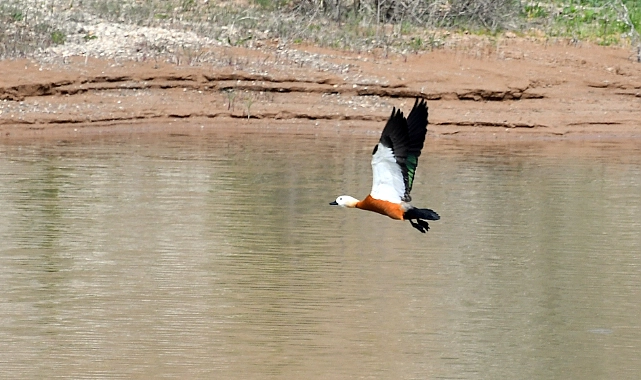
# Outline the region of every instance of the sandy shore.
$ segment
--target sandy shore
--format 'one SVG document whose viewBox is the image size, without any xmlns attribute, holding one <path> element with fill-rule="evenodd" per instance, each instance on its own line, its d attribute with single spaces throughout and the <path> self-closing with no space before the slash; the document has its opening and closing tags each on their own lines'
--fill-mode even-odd
<svg viewBox="0 0 641 380">
<path fill-rule="evenodd" d="M 289 49 L 266 45 L 259 50 L 216 46 L 207 52 L 216 60 L 199 63 L 186 57 L 177 65 L 150 59 L 141 61 L 69 57 L 45 63 L 26 60 L 0 61 L 0 140 L 121 133 L 175 132 L 188 126 L 228 128 L 242 125 L 254 128 L 277 128 L 318 131 L 379 130 L 394 106 L 409 109 L 416 95 L 429 99 L 431 135 L 467 139 L 581 139 L 586 138 L 641 139 L 641 65 L 632 60 L 629 49 L 558 43 L 548 45 L 515 39 L 505 39 L 496 46 L 473 50 L 442 50 L 418 54 L 385 56 L 382 52 L 352 53 L 301 46 Z"/>
</svg>

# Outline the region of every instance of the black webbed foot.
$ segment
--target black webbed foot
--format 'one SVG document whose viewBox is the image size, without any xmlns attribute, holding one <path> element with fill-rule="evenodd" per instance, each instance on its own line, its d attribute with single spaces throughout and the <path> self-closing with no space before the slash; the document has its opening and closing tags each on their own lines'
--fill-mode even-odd
<svg viewBox="0 0 641 380">
<path fill-rule="evenodd" d="M 409 220 L 412 226 L 413 227 L 420 231 L 422 233 L 426 233 L 427 230 L 429 230 L 429 226 L 428 223 L 420 219 L 416 219 L 416 223 L 411 220 Z"/>
<path fill-rule="evenodd" d="M 420 225 L 425 228 L 426 231 L 429 230 L 429 226 L 428 222 L 420 219 L 419 220 L 418 218 L 417 223 Z"/>
</svg>

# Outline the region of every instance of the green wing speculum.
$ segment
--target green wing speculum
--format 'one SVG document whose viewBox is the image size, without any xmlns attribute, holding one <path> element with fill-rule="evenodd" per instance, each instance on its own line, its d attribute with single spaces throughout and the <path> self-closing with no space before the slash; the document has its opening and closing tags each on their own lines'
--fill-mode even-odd
<svg viewBox="0 0 641 380">
<path fill-rule="evenodd" d="M 406 189 L 404 197 L 407 202 L 411 201 L 410 192 L 412 188 L 419 157 L 424 144 L 428 121 L 428 111 L 427 106 L 424 100 L 416 99 L 414 106 L 407 118 L 408 132 L 406 155 L 402 166 L 403 170 L 405 185 Z"/>
<path fill-rule="evenodd" d="M 418 157 L 414 155 L 409 155 L 406 160 L 407 173 L 406 194 L 407 198 L 408 197 L 413 185 L 413 182 L 416 169 L 418 162 Z"/>
</svg>

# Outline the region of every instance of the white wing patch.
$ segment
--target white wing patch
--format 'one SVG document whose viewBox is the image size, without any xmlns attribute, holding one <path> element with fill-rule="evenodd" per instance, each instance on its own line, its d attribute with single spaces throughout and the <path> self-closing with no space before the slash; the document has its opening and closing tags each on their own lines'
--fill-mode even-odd
<svg viewBox="0 0 641 380">
<path fill-rule="evenodd" d="M 376 152 L 373 156 L 371 162 L 373 174 L 373 182 L 372 189 L 370 194 L 373 198 L 397 203 L 401 203 L 401 199 L 405 193 L 405 186 L 401 169 L 396 162 L 392 149 L 379 144 Z"/>
</svg>

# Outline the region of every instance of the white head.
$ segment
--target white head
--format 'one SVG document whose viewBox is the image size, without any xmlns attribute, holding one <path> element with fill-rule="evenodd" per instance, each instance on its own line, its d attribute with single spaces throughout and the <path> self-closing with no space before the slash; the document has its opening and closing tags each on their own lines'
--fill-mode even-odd
<svg viewBox="0 0 641 380">
<path fill-rule="evenodd" d="M 356 205 L 359 201 L 356 199 L 350 196 L 346 195 L 342 195 L 337 198 L 336 201 L 330 203 L 330 205 L 338 205 L 342 207 L 352 208 L 356 207 Z"/>
</svg>

